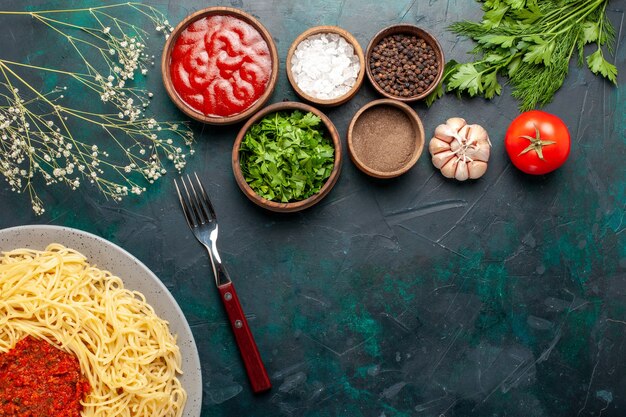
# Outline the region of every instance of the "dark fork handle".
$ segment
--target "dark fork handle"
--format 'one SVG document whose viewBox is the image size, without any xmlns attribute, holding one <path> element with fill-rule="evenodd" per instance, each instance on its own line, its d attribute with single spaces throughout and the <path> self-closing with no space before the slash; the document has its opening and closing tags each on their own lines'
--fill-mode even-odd
<svg viewBox="0 0 626 417">
<path fill-rule="evenodd" d="M 223 304 L 227 313 L 238 347 L 246 369 L 248 377 L 254 393 L 258 393 L 266 391 L 272 387 L 256 344 L 243 311 L 232 281 L 218 286 Z"/>
</svg>

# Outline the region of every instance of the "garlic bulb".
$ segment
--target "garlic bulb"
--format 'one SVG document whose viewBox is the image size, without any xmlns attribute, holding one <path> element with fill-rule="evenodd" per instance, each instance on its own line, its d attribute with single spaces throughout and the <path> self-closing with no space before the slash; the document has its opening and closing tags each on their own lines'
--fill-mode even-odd
<svg viewBox="0 0 626 417">
<path fill-rule="evenodd" d="M 432 158 L 432 163 L 446 178 L 454 178 L 460 181 L 464 181 L 468 179 L 476 179 L 482 176 L 487 170 L 491 144 L 486 130 L 481 125 L 468 125 L 464 119 L 455 117 L 447 120 L 446 124 L 441 124 L 436 128 L 434 137 L 430 141 L 429 148 Z"/>
</svg>

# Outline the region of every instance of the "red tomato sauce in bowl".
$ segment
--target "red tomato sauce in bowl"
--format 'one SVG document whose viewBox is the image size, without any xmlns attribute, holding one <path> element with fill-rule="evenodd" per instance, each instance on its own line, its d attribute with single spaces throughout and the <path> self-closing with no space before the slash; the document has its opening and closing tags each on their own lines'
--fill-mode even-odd
<svg viewBox="0 0 626 417">
<path fill-rule="evenodd" d="M 0 416 L 25 417 L 79 417 L 82 409 L 81 401 L 90 390 L 89 384 L 86 378 L 81 374 L 78 360 L 74 355 L 64 352 L 43 340 L 38 340 L 29 336 L 19 341 L 14 348 L 4 354 L 0 354 Z"/>
<path fill-rule="evenodd" d="M 193 109 L 207 116 L 229 117 L 240 113 L 252 106 L 264 93 L 269 83 L 272 72 L 272 60 L 268 45 L 259 32 L 248 23 L 236 17 L 227 15 L 213 15 L 195 20 L 183 30 L 175 41 L 171 54 L 170 69 L 172 84 L 180 99 Z"/>
</svg>

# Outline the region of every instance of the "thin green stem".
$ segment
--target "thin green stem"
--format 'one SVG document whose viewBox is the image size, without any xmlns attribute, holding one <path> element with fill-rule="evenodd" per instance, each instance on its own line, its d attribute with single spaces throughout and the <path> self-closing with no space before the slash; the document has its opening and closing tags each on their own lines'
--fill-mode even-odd
<svg viewBox="0 0 626 417">
<path fill-rule="evenodd" d="M 73 77 L 77 76 L 86 77 L 93 77 L 93 75 L 81 73 L 74 73 L 66 71 L 45 67 L 38 66 L 34 65 L 21 63 L 13 61 L 2 59 L 0 57 L 0 62 L 5 64 L 18 66 L 38 70 L 62 74 Z"/>
<path fill-rule="evenodd" d="M 101 31 L 101 29 L 93 28 L 89 28 L 72 24 L 67 22 L 64 22 L 59 20 L 44 16 L 42 16 L 38 13 L 32 13 L 33 17 L 34 17 L 42 21 L 52 22 L 60 25 L 69 27 L 81 30 L 92 30 Z"/>
<path fill-rule="evenodd" d="M 51 28 L 63 36 L 69 41 L 73 44 L 74 41 L 77 41 L 93 47 L 97 49 L 102 49 L 101 47 L 97 45 L 83 39 L 68 35 L 63 32 L 50 23 L 45 20 L 47 19 L 42 17 L 38 16 L 34 17 L 44 24 Z M 77 49 L 75 45 L 74 44 L 75 49 Z"/>
<path fill-rule="evenodd" d="M 66 13 L 82 12 L 87 11 L 107 9 L 126 6 L 136 5 L 140 3 L 129 2 L 121 3 L 109 5 L 99 6 L 86 8 L 68 9 L 58 9 L 35 11 L 0 11 L 0 14 L 5 15 L 30 15 L 35 13 L 38 14 Z"/>
<path fill-rule="evenodd" d="M 117 18 L 109 14 L 104 12 L 99 11 L 93 13 L 94 16 L 97 20 L 96 13 L 97 13 L 102 15 L 112 20 L 120 31 L 124 31 L 123 30 L 120 25 L 121 24 L 125 26 L 138 32 L 141 32 L 144 36 L 149 34 L 148 33 L 148 32 L 141 28 L 136 27 L 136 26 L 124 21 Z M 98 21 L 100 22 L 99 18 Z"/>
<path fill-rule="evenodd" d="M 560 26 L 567 25 L 565 29 L 560 31 L 556 33 L 562 33 L 569 30 L 572 25 L 570 21 L 576 16 L 582 13 L 582 16 L 575 20 L 575 23 L 579 23 L 583 21 L 587 16 L 595 11 L 602 2 L 607 0 L 598 0 L 588 4 L 581 9 L 577 9 L 568 16 L 564 17 L 552 28 L 551 33 L 555 33 L 555 32 Z"/>
</svg>

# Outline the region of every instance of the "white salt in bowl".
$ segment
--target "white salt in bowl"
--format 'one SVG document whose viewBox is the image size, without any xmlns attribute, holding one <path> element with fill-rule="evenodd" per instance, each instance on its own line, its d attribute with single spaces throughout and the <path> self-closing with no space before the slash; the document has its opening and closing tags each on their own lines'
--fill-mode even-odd
<svg viewBox="0 0 626 417">
<path fill-rule="evenodd" d="M 317 26 L 309 29 L 298 36 L 291 45 L 288 52 L 286 62 L 286 70 L 289 81 L 298 96 L 307 101 L 322 106 L 338 106 L 348 101 L 357 93 L 363 82 L 365 73 L 365 60 L 363 50 L 354 36 L 347 31 L 336 26 Z M 308 88 L 298 84 L 296 75 L 293 71 L 293 64 L 299 59 L 295 55 L 299 45 L 304 41 L 323 34 L 333 34 L 339 36 L 352 46 L 353 54 L 358 60 L 359 68 L 352 86 L 345 92 L 339 96 L 332 98 L 319 98 L 310 93 L 305 92 Z M 331 71 L 320 71 L 322 79 L 322 83 L 327 82 L 332 80 Z M 344 80 L 345 76 L 342 74 L 337 76 L 336 80 Z M 322 60 L 317 59 L 315 65 L 323 65 Z M 350 68 L 344 68 L 349 72 Z"/>
</svg>

